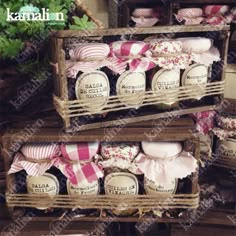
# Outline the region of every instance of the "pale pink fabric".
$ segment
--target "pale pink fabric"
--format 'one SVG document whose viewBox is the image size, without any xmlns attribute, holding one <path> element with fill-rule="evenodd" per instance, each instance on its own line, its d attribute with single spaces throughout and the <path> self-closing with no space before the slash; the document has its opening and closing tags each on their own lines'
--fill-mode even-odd
<svg viewBox="0 0 236 236">
<path fill-rule="evenodd" d="M 133 17 L 132 15 L 131 19 L 136 23 L 135 26 L 138 27 L 150 27 L 155 25 L 159 20 L 158 18 L 151 18 L 137 17 Z"/>
<path fill-rule="evenodd" d="M 141 153 L 138 156 L 135 160 L 135 163 L 139 169 L 145 176 L 147 178 L 152 181 L 159 183 L 165 184 L 172 180 L 177 179 L 181 179 L 186 177 L 197 170 L 198 166 L 197 160 L 189 153 L 183 151 L 180 156 L 179 156 L 175 158 L 157 159 L 153 159 L 153 158 Z"/>
</svg>

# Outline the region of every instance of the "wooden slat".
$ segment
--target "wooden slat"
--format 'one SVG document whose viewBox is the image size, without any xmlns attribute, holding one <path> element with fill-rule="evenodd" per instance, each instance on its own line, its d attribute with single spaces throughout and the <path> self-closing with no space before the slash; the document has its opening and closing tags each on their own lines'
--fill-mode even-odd
<svg viewBox="0 0 236 236">
<path fill-rule="evenodd" d="M 73 142 L 86 141 L 92 141 L 97 140 L 106 141 L 107 135 L 109 136 L 110 141 L 149 141 L 151 137 L 155 141 L 166 141 L 170 140 L 175 141 L 184 141 L 187 139 L 192 138 L 192 132 L 189 132 L 194 129 L 193 124 L 186 129 L 182 129 L 187 122 L 185 118 L 183 125 L 170 127 L 160 126 L 156 126 L 155 121 L 147 126 L 147 122 L 142 128 L 142 122 L 132 127 L 122 127 L 118 131 L 117 128 L 102 128 L 94 130 L 80 131 L 82 132 L 70 134 L 62 132 L 60 128 L 42 128 L 32 135 L 28 137 L 27 142 L 59 142 L 65 140 Z M 4 149 L 10 151 L 14 143 L 11 137 L 17 137 L 22 130 L 20 129 L 12 129 L 7 132 L 3 137 Z M 162 129 L 158 128 L 162 127 Z"/>
<path fill-rule="evenodd" d="M 218 26 L 210 25 L 193 25 L 195 26 L 187 25 L 177 25 L 173 26 L 159 26 L 143 28 L 120 28 L 108 29 L 86 30 L 67 30 L 59 31 L 55 32 L 55 37 L 62 38 L 70 37 L 93 36 L 108 36 L 115 35 L 134 34 L 141 34 L 170 33 L 191 32 L 203 32 L 222 31 L 227 31 L 231 28 L 230 27 L 226 25 L 216 25 Z"/>
</svg>

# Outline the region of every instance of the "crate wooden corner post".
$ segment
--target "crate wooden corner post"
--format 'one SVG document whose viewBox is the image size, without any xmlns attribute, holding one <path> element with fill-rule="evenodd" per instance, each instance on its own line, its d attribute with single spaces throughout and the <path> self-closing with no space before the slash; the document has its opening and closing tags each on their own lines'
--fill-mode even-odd
<svg viewBox="0 0 236 236">
<path fill-rule="evenodd" d="M 65 52 L 63 47 L 64 43 L 64 39 L 54 36 L 53 41 L 55 53 L 54 51 L 54 58 L 57 68 L 54 72 L 54 83 L 56 87 L 56 93 L 54 93 L 54 105 L 57 111 L 63 119 L 64 125 L 67 129 L 70 125 L 70 119 L 67 115 L 67 109 L 68 111 L 67 105 L 69 98 L 68 83 L 67 78 L 65 73 L 66 69 L 65 58 Z"/>
<path fill-rule="evenodd" d="M 16 191 L 16 185 L 15 174 L 10 174 L 9 176 L 8 172 L 12 163 L 13 157 L 13 153 L 10 152 L 11 148 L 11 143 L 12 139 L 10 134 L 9 136 L 9 133 L 6 133 L 3 137 L 3 150 L 2 152 L 4 160 L 4 165 L 6 173 L 6 192 L 5 194 L 8 211 L 11 217 L 14 218 L 16 215 L 15 208 L 14 206 L 10 206 L 11 196 L 12 194 L 16 194 L 15 189 Z M 17 213 L 18 217 L 19 215 L 23 216 L 24 212 L 24 210 L 23 209 L 19 209 Z"/>
</svg>

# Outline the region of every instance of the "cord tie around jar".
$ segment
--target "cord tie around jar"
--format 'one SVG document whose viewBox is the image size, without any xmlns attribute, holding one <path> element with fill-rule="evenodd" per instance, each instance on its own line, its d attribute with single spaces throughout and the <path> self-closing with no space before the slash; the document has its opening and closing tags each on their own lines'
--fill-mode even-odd
<svg viewBox="0 0 236 236">
<path fill-rule="evenodd" d="M 78 47 L 74 48 L 69 51 L 70 59 L 71 60 L 66 60 L 66 66 L 67 76 L 71 78 L 76 78 L 76 77 L 79 72 L 83 72 L 86 73 L 94 71 L 103 67 L 107 67 L 113 71 L 114 72 L 120 74 L 124 72 L 127 64 L 122 62 L 118 59 L 108 57 L 110 50 L 109 45 L 104 43 L 86 43 L 78 46 Z"/>
<path fill-rule="evenodd" d="M 149 70 L 155 67 L 157 65 L 150 59 L 152 58 L 147 57 L 147 54 L 150 54 L 149 47 L 149 45 L 142 41 L 115 41 L 117 42 L 112 42 L 110 45 L 110 57 L 116 58 L 120 60 L 120 63 L 125 63 L 129 66 L 129 70 L 132 72 L 144 72 Z"/>
</svg>

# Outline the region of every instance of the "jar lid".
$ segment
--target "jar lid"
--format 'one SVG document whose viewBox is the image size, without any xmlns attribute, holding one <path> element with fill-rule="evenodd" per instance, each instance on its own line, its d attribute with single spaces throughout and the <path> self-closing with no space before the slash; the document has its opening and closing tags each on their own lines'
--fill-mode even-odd
<svg viewBox="0 0 236 236">
<path fill-rule="evenodd" d="M 155 10 L 152 8 L 137 8 L 133 11 L 132 15 L 136 17 L 153 17 L 155 14 Z"/>
<path fill-rule="evenodd" d="M 153 158 L 154 160 L 155 158 L 157 159 L 172 158 L 176 156 L 182 152 L 182 144 L 179 142 L 149 142 L 143 141 L 142 144 L 142 148 L 145 154 Z"/>
<path fill-rule="evenodd" d="M 110 51 L 109 45 L 104 43 L 84 43 L 86 44 L 82 44 L 75 48 L 70 50 L 69 53 L 70 56 L 72 60 L 76 60 L 80 61 L 87 60 L 91 60 L 95 61 L 101 59 L 103 59 L 107 57 Z"/>
<path fill-rule="evenodd" d="M 178 15 L 184 17 L 194 18 L 195 17 L 199 17 L 203 15 L 203 10 L 200 8 L 183 8 L 178 10 Z"/>
<path fill-rule="evenodd" d="M 159 55 L 174 54 L 181 53 L 182 51 L 183 46 L 181 41 L 177 40 L 169 39 L 151 39 L 149 43 L 150 49 L 153 54 L 161 54 Z"/>
<path fill-rule="evenodd" d="M 111 56 L 122 57 L 129 57 L 140 56 L 142 55 L 149 50 L 149 47 L 145 42 L 141 41 L 115 41 L 117 42 L 112 42 L 110 45 L 111 52 Z"/>
<path fill-rule="evenodd" d="M 110 159 L 112 158 L 117 159 L 121 159 L 131 161 L 137 156 L 140 150 L 140 147 L 138 143 L 102 143 L 101 146 L 101 154 L 104 159 Z"/>
<path fill-rule="evenodd" d="M 212 46 L 212 40 L 208 38 L 200 37 L 184 37 L 182 38 L 177 38 L 177 40 L 182 42 L 183 47 L 183 51 L 186 52 L 202 53 L 208 51 Z"/>
<path fill-rule="evenodd" d="M 59 152 L 59 145 L 54 143 L 53 144 L 43 143 L 28 143 L 24 145 L 23 145 L 21 149 L 21 153 L 25 156 L 24 157 L 33 159 L 37 160 L 44 159 L 48 159 L 58 154 Z"/>
<path fill-rule="evenodd" d="M 91 161 L 94 156 L 98 153 L 99 147 L 99 142 L 79 142 L 81 143 L 77 143 L 71 144 L 73 143 L 67 144 L 62 144 L 60 147 L 62 155 L 65 159 L 73 161 Z"/>
</svg>

